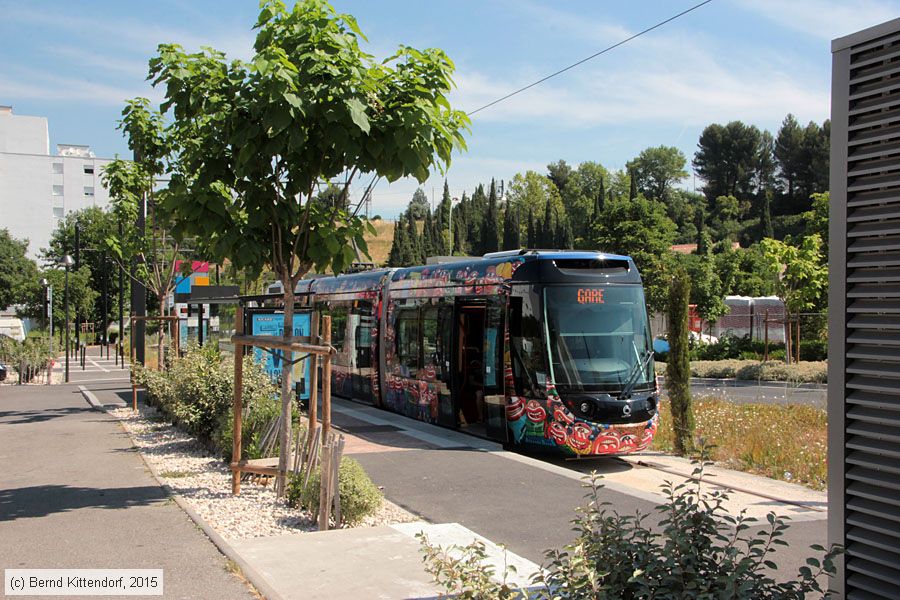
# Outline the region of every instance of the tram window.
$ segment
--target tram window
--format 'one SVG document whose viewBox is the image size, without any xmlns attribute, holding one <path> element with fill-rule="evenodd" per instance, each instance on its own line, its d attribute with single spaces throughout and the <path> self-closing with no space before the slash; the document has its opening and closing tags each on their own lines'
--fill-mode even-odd
<svg viewBox="0 0 900 600">
<path fill-rule="evenodd" d="M 437 364 L 438 332 L 438 309 L 435 305 L 422 309 L 422 332 L 423 364 Z"/>
<path fill-rule="evenodd" d="M 397 338 L 397 355 L 401 366 L 409 370 L 412 375 L 419 367 L 419 313 L 418 309 L 413 308 L 411 309 L 402 309 L 399 313 L 398 317 Z"/>
<path fill-rule="evenodd" d="M 530 292 L 519 296 L 511 296 L 509 303 L 509 321 L 512 365 L 517 394 L 542 394 L 547 370 L 543 348 L 544 348 L 542 327 L 536 310 L 537 296 Z"/>
<path fill-rule="evenodd" d="M 332 319 L 332 336 L 331 345 L 339 352 L 343 352 L 346 333 L 347 321 L 347 313 L 346 309 L 337 309 L 330 312 Z"/>
</svg>

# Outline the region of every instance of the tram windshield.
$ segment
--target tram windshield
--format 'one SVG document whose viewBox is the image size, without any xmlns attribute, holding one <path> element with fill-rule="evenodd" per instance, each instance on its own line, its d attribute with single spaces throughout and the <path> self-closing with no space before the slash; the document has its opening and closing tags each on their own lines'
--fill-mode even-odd
<svg viewBox="0 0 900 600">
<path fill-rule="evenodd" d="M 544 291 L 545 324 L 551 362 L 551 371 L 554 381 L 561 389 L 592 391 L 617 391 L 631 384 L 636 389 L 645 388 L 654 381 L 653 364 L 647 355 L 652 352 L 647 312 L 642 288 L 638 286 L 583 287 L 566 285 L 547 286 Z"/>
</svg>

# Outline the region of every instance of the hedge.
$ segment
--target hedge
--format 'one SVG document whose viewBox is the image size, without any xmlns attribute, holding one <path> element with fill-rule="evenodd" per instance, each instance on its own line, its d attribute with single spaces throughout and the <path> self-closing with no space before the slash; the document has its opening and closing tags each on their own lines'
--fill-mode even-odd
<svg viewBox="0 0 900 600">
<path fill-rule="evenodd" d="M 827 361 L 803 361 L 789 365 L 776 361 L 762 362 L 755 360 L 717 360 L 715 361 L 691 361 L 691 376 L 700 378 L 733 379 L 747 381 L 773 381 L 795 383 L 827 383 Z M 665 375 L 665 363 L 657 361 L 656 366 L 657 375 Z"/>
</svg>

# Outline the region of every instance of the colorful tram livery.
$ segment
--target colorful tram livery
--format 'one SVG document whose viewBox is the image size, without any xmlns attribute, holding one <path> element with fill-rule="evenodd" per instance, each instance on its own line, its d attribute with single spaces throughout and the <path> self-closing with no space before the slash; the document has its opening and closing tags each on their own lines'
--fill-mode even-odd
<svg viewBox="0 0 900 600">
<path fill-rule="evenodd" d="M 423 421 L 470 432 L 525 449 L 546 449 L 580 456 L 619 454 L 642 450 L 650 444 L 658 424 L 658 400 L 647 312 L 640 277 L 631 258 L 594 252 L 524 251 L 493 253 L 482 258 L 427 266 L 373 271 L 301 281 L 297 288 L 298 302 L 332 316 L 332 344 L 339 350 L 333 361 L 332 393 L 366 402 Z"/>
</svg>

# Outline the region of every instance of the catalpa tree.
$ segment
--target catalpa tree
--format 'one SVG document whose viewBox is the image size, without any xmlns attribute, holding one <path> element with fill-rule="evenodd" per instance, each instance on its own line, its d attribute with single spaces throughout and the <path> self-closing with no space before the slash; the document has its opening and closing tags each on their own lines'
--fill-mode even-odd
<svg viewBox="0 0 900 600">
<path fill-rule="evenodd" d="M 338 14 L 325 0 L 304 0 L 290 10 L 280 1 L 263 2 L 256 26 L 255 54 L 250 62 L 228 61 L 223 53 L 207 47 L 198 53 L 185 53 L 179 45 L 163 44 L 150 62 L 150 80 L 166 89 L 162 110 L 172 115 L 170 129 L 179 154 L 165 201 L 176 235 L 193 237 L 210 260 L 228 259 L 237 267 L 251 270 L 272 269 L 284 284 L 284 335 L 292 335 L 295 284 L 310 270 L 341 272 L 356 258 L 355 246 L 368 253 L 363 234 L 372 227 L 346 206 L 351 184 L 364 175 L 371 184 L 379 177 L 392 181 L 411 175 L 422 183 L 436 167 L 443 173 L 455 148 L 462 148 L 469 121 L 464 113 L 452 109 L 447 99 L 452 83 L 453 62 L 439 49 L 418 50 L 404 46 L 380 63 L 360 48 L 360 40 L 366 40 L 352 15 Z M 290 369 L 283 369 L 279 469 L 286 473 L 290 449 Z M 312 201 L 320 190 L 337 181 L 344 201 L 327 203 Z"/>
</svg>

